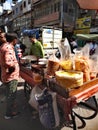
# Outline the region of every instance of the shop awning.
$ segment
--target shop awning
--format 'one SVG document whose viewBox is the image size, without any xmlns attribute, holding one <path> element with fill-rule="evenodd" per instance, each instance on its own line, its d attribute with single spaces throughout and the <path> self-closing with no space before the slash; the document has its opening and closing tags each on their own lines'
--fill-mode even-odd
<svg viewBox="0 0 98 130">
<path fill-rule="evenodd" d="M 40 36 L 39 31 L 41 29 L 38 28 L 34 28 L 36 29 L 25 29 L 21 31 L 23 32 L 21 32 L 23 36 L 28 36 L 35 35 L 37 39 L 38 37 L 39 39 L 39 34 Z"/>
<path fill-rule="evenodd" d="M 98 34 L 76 34 L 76 36 L 78 39 L 89 40 L 98 40 Z"/>
<path fill-rule="evenodd" d="M 91 9 L 98 10 L 98 0 L 77 0 L 78 4 L 79 4 L 80 8 L 85 9 Z"/>
<path fill-rule="evenodd" d="M 34 34 L 39 33 L 39 29 L 26 29 L 22 31 L 23 35 L 28 35 L 29 36 Z"/>
</svg>

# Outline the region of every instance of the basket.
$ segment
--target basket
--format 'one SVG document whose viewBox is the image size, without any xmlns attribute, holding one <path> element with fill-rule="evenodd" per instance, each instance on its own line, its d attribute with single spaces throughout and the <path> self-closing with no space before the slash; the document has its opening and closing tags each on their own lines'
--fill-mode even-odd
<svg viewBox="0 0 98 130">
<path fill-rule="evenodd" d="M 63 71 L 56 71 L 55 76 L 56 74 L 56 79 L 59 85 L 65 89 L 70 88 L 75 88 L 81 86 L 83 83 L 83 72 L 71 71 L 65 71 L 61 70 Z"/>
</svg>

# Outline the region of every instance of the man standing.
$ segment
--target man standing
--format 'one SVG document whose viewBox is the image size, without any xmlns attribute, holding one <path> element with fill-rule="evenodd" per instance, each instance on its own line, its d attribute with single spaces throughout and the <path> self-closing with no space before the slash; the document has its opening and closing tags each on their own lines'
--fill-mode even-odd
<svg viewBox="0 0 98 130">
<path fill-rule="evenodd" d="M 6 95 L 7 101 L 6 112 L 5 119 L 10 119 L 17 116 L 19 113 L 17 112 L 16 101 L 16 95 L 18 82 L 19 76 L 19 65 L 15 55 L 14 47 L 12 43 L 13 41 L 14 43 L 14 39 L 18 39 L 16 38 L 17 37 L 11 36 L 12 40 L 11 43 L 8 43 L 6 40 L 4 33 L 0 33 L 0 61 L 1 71 L 2 69 L 1 74 L 1 79 L 3 83 L 6 87 Z M 13 37 L 15 38 L 13 38 L 12 37 Z"/>
<path fill-rule="evenodd" d="M 30 50 L 30 55 L 33 55 L 37 57 L 38 58 L 43 58 L 44 56 L 43 46 L 42 46 L 41 42 L 37 40 L 35 35 L 31 35 L 30 37 L 29 35 L 29 38 L 32 44 Z"/>
</svg>

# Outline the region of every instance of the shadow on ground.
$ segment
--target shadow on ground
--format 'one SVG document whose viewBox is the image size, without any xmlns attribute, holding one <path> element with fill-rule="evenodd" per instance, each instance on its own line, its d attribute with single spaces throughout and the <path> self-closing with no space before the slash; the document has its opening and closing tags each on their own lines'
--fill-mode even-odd
<svg viewBox="0 0 98 130">
<path fill-rule="evenodd" d="M 24 91 L 23 86 L 24 82 L 19 82 L 18 88 L 17 95 L 18 108 L 21 113 L 20 116 L 14 119 L 6 120 L 4 118 L 5 111 L 6 105 L 6 101 L 5 99 L 2 103 L 1 101 L 0 103 L 0 130 L 46 130 L 41 124 L 38 117 L 35 119 L 33 119 L 32 112 L 32 111 L 29 105 L 27 100 L 24 95 Z M 0 88 L 0 101 L 4 98 L 4 88 Z"/>
</svg>

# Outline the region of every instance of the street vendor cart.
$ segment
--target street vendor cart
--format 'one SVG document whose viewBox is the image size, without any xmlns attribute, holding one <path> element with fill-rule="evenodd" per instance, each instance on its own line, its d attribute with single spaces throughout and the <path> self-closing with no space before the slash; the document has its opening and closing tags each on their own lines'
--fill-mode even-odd
<svg viewBox="0 0 98 130">
<path fill-rule="evenodd" d="M 50 91 L 52 92 L 56 92 L 57 96 L 57 102 L 59 111 L 60 119 L 60 124 L 58 128 L 54 128 L 57 130 L 64 126 L 64 127 L 75 130 L 85 128 L 86 124 L 85 120 L 93 119 L 97 115 L 98 109 L 98 105 L 97 101 L 96 96 L 95 96 L 98 91 L 98 80 L 97 73 L 93 72 L 94 67 L 90 67 L 89 64 L 92 65 L 91 63 L 93 63 L 91 59 L 86 58 L 82 56 L 82 58 L 79 51 L 78 50 L 75 59 L 72 54 L 70 59 L 68 59 L 64 60 L 65 56 L 65 50 L 64 46 L 60 46 L 60 50 L 64 49 L 63 50 L 60 57 L 64 59 L 60 61 L 59 62 L 50 60 L 48 58 L 48 65 L 39 65 L 38 63 L 34 64 L 30 64 L 30 66 L 26 66 L 22 64 L 20 64 L 20 75 L 25 81 L 24 89 L 25 95 L 29 101 L 31 91 L 34 87 L 36 85 L 42 89 L 45 87 Z M 68 50 L 69 48 L 68 43 L 67 41 L 67 53 L 68 55 L 70 51 Z M 95 66 L 95 60 L 93 65 Z M 83 51 L 84 52 L 85 48 Z M 95 75 L 92 74 L 97 74 Z"/>
<path fill-rule="evenodd" d="M 50 82 L 51 85 L 48 86 L 48 90 L 49 88 L 52 92 L 53 91 L 57 92 L 57 101 L 60 107 L 61 120 L 61 124 L 64 126 L 68 127 L 72 127 L 74 129 L 72 130 L 77 130 L 77 128 L 82 128 L 86 126 L 85 120 L 94 118 L 97 114 L 97 103 L 95 95 L 98 91 L 98 78 L 95 79 L 89 82 L 82 85 L 82 87 L 74 89 L 72 89 L 69 93 L 69 97 L 66 96 L 68 96 L 65 90 L 61 88 L 56 84 L 55 79 L 51 78 L 46 78 L 46 80 Z M 20 75 L 26 82 L 25 81 L 25 86 L 24 88 L 26 97 L 29 99 L 30 94 L 31 90 L 34 86 L 36 84 L 33 80 L 32 74 L 32 70 L 29 68 L 23 67 L 25 66 L 20 66 Z"/>
</svg>

